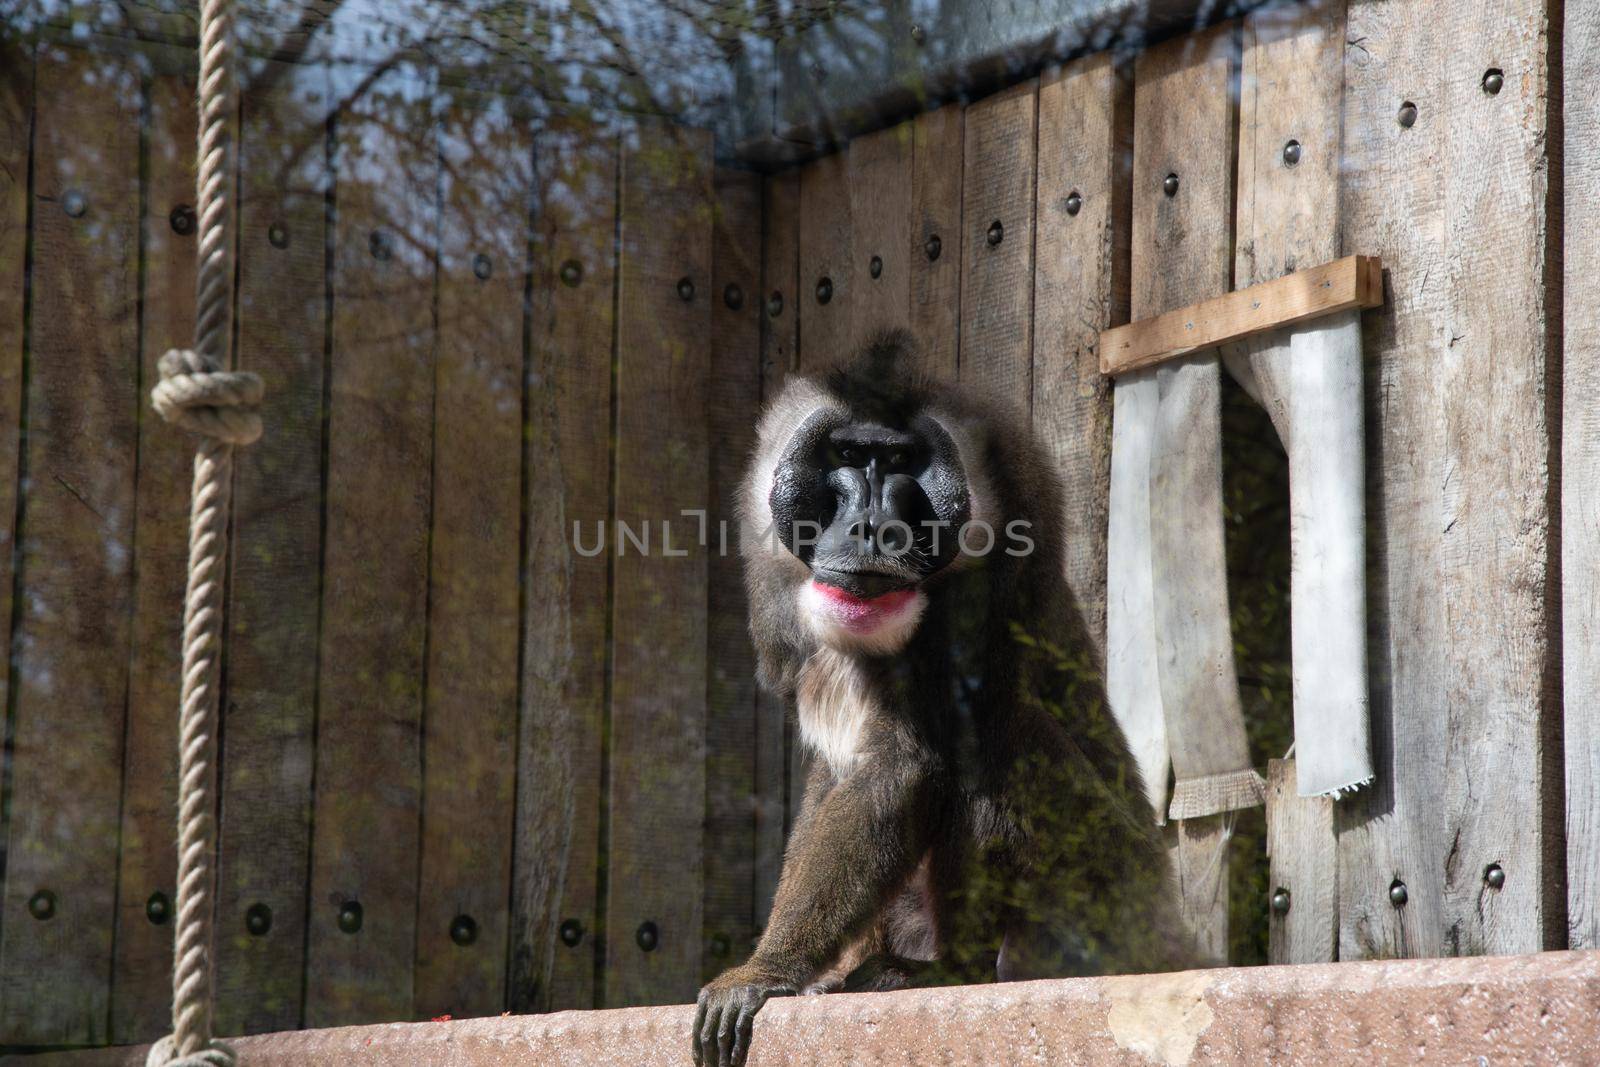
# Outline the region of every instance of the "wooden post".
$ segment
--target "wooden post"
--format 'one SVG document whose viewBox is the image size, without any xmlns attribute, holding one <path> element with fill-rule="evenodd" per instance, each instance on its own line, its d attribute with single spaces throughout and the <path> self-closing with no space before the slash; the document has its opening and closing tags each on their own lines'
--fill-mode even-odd
<svg viewBox="0 0 1600 1067">
<path fill-rule="evenodd" d="M 400 67 L 336 118 L 336 215 L 325 550 L 305 1020 L 311 1027 L 409 1018 L 413 1010 L 421 798 L 420 727 L 423 712 L 435 389 L 434 295 L 437 222 L 437 148 L 424 104 L 426 76 Z"/>
<path fill-rule="evenodd" d="M 718 168 L 716 174 L 711 298 L 712 304 L 711 369 L 708 391 L 710 426 L 710 504 L 708 510 L 708 569 L 706 831 L 702 980 L 741 960 L 765 914 L 755 915 L 756 869 L 759 854 L 755 810 L 762 793 L 756 776 L 758 733 L 754 653 L 748 633 L 748 616 L 738 541 L 738 505 L 742 478 L 753 444 L 761 381 L 760 337 L 762 310 L 761 178 L 750 173 Z"/>
<path fill-rule="evenodd" d="M 1338 939 L 1337 858 L 1334 831 L 1334 801 L 1324 797 L 1298 797 L 1294 760 L 1269 760 L 1267 788 L 1267 850 L 1271 866 L 1266 906 L 1270 908 L 1268 963 L 1313 963 L 1334 961 Z"/>
<path fill-rule="evenodd" d="M 0 1042 L 32 1045 L 101 1043 L 107 1040 L 125 705 L 128 681 L 137 422 L 147 400 L 139 394 L 137 310 L 139 187 L 137 169 L 140 85 L 133 62 L 120 57 L 41 45 L 37 57 L 33 153 L 32 259 L 27 438 L 22 470 L 28 474 L 18 529 L 20 598 L 12 679 L 11 791 L 0 951 Z"/>
<path fill-rule="evenodd" d="M 622 152 L 617 343 L 616 541 L 614 571 L 609 848 L 607 867 L 605 1004 L 676 1003 L 694 998 L 701 970 L 705 748 L 707 556 L 697 520 L 679 510 L 705 507 L 708 497 L 708 376 L 712 297 L 712 144 L 707 131 L 642 121 Z M 626 541 L 624 527 L 650 536 L 648 555 Z"/>
<path fill-rule="evenodd" d="M 1235 116 L 1231 99 L 1235 26 L 1230 24 L 1153 47 L 1137 59 L 1133 179 L 1131 312 L 1135 320 L 1228 290 Z M 1170 728 L 1173 710 L 1200 702 L 1225 709 L 1239 707 L 1228 625 L 1221 517 L 1209 494 L 1190 495 L 1220 478 L 1219 361 L 1214 356 L 1156 370 L 1152 384 L 1161 400 L 1154 432 L 1150 462 L 1151 509 L 1150 540 L 1160 657 L 1160 695 Z M 1228 923 L 1227 848 L 1231 837 L 1224 814 L 1179 821 L 1170 834 L 1185 916 L 1203 959 L 1226 960 Z M 1211 743 L 1198 736 L 1172 738 L 1172 746 Z M 1170 505 L 1158 515 L 1155 501 Z"/>
<path fill-rule="evenodd" d="M 920 345 L 926 371 L 947 381 L 956 378 L 961 280 L 960 251 L 964 110 L 956 103 L 920 115 L 913 123 L 912 176 L 913 209 L 909 252 L 911 327 Z"/>
<path fill-rule="evenodd" d="M 436 388 L 433 419 L 435 481 L 429 562 L 427 693 L 423 725 L 423 790 L 413 1014 L 417 1017 L 494 1014 L 504 1005 L 516 759 L 524 371 L 523 326 L 533 162 L 532 138 L 526 121 L 506 98 L 462 96 L 438 121 L 439 153 L 450 178 L 444 183 L 439 226 Z"/>
<path fill-rule="evenodd" d="M 607 619 L 610 609 L 612 375 L 615 281 L 617 140 L 593 125 L 573 120 L 550 124 L 535 136 L 536 206 L 531 295 L 525 460 L 526 473 L 522 702 L 517 750 L 517 808 L 512 881 L 509 1005 L 515 1011 L 591 1008 L 597 1005 L 596 975 L 602 912 L 598 894 L 603 719 L 606 695 Z"/>
<path fill-rule="evenodd" d="M 1572 948 L 1600 948 L 1600 581 L 1600 418 L 1600 304 L 1592 281 L 1600 272 L 1600 97 L 1593 91 L 1600 82 L 1600 0 L 1567 0 L 1563 55 L 1565 70 L 1565 245 L 1563 414 L 1562 425 L 1562 621 L 1564 636 L 1567 918 Z"/>
<path fill-rule="evenodd" d="M 1555 753 L 1559 708 L 1554 622 L 1552 409 L 1547 383 L 1557 373 L 1548 332 L 1560 321 L 1549 301 L 1557 259 L 1551 253 L 1552 134 L 1549 116 L 1550 5 L 1532 0 L 1496 5 L 1460 5 L 1444 19 L 1434 10 L 1402 3 L 1351 4 L 1348 15 L 1341 193 L 1343 246 L 1383 256 L 1392 299 L 1365 319 L 1369 453 L 1372 457 L 1372 721 L 1377 782 L 1339 805 L 1340 958 L 1531 951 L 1564 939 Z"/>
<path fill-rule="evenodd" d="M 328 168 L 326 113 L 330 106 L 326 72 L 317 66 L 285 65 L 266 92 L 246 91 L 241 102 L 238 305 L 235 318 L 241 357 L 264 380 L 263 439 L 236 454 L 224 719 L 217 917 L 216 1026 L 222 1034 L 280 1031 L 300 1026 L 305 973 L 306 915 L 315 730 L 322 517 L 327 270 L 326 263 Z"/>
</svg>

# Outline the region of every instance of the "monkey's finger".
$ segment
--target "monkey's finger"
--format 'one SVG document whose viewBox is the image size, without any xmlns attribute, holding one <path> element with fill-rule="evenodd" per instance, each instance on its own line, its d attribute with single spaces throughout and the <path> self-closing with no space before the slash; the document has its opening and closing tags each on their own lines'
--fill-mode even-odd
<svg viewBox="0 0 1600 1067">
<path fill-rule="evenodd" d="M 715 1063 L 714 1043 L 718 1012 L 709 1003 L 710 998 L 703 998 L 698 1008 L 693 1039 L 693 1050 L 696 1067 L 706 1067 L 709 1052 L 711 1065 Z"/>
<path fill-rule="evenodd" d="M 742 1007 L 737 1018 L 735 1038 L 733 1046 L 731 1067 L 743 1067 L 749 1052 L 752 1038 L 753 1019 L 760 1005 Z"/>
<path fill-rule="evenodd" d="M 736 1023 L 738 1017 L 731 1005 L 727 1005 L 723 1011 L 717 1033 L 718 1067 L 737 1067 L 733 1049 Z"/>
<path fill-rule="evenodd" d="M 701 1050 L 701 1030 L 706 1024 L 706 1001 L 711 999 L 706 995 L 706 990 L 702 989 L 699 998 L 699 1003 L 694 1010 L 694 1029 L 690 1031 L 690 1045 L 694 1050 L 694 1067 L 706 1067 L 706 1055 Z"/>
</svg>

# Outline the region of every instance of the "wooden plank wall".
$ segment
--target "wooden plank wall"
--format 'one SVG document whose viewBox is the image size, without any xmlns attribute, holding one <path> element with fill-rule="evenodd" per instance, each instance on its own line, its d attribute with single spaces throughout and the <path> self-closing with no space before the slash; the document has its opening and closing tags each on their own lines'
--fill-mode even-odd
<svg viewBox="0 0 1600 1067">
<path fill-rule="evenodd" d="M 1095 371 L 1100 328 L 1347 251 L 1384 257 L 1389 303 L 1367 317 L 1375 786 L 1335 805 L 1294 801 L 1291 765 L 1273 771 L 1273 865 L 1295 901 L 1275 959 L 1525 951 L 1565 941 L 1593 945 L 1594 773 L 1585 743 L 1594 502 L 1580 473 L 1592 464 L 1589 351 L 1569 327 L 1594 310 L 1567 288 L 1565 431 L 1556 432 L 1560 119 L 1543 4 L 1522 0 L 1443 21 L 1395 4 L 1325 0 L 1165 45 L 1132 64 L 1091 56 L 972 104 L 934 110 L 793 171 L 762 177 L 714 168 L 707 135 L 669 125 L 523 120 L 501 100 L 461 97 L 405 65 L 360 88 L 316 67 L 290 68 L 241 98 L 238 329 L 242 362 L 268 379 L 268 438 L 239 458 L 224 697 L 218 1019 L 225 1033 L 396 1018 L 688 1000 L 704 976 L 743 956 L 765 919 L 805 773 L 782 707 L 754 691 L 736 562 L 715 552 L 760 401 L 883 326 L 909 326 L 932 374 L 969 383 L 1027 419 L 1068 480 L 1069 581 L 1102 648 L 1111 389 Z M 19 471 L 0 491 L 0 629 L 13 620 L 0 941 L 0 1044 L 76 1044 L 147 1038 L 164 1028 L 167 936 L 154 895 L 171 892 L 171 665 L 186 445 L 148 417 L 144 398 L 158 351 L 188 336 L 187 98 L 179 63 L 52 46 L 4 59 L 0 101 L 0 461 Z M 1561 822 L 1557 489 L 1565 519 L 1568 857 Z M 1592 193 L 1582 166 L 1569 177 L 1567 270 L 1583 278 Z M 1592 67 L 1600 19 L 1590 0 L 1568 0 L 1568 81 Z M 1209 883 L 1196 906 L 1219 944 L 1227 894 Z M 1568 139 L 1593 140 L 1593 109 L 1569 112 Z M 1215 851 L 1221 828 L 1189 826 L 1186 848 Z M 1243 45 L 1235 159 L 1232 50 Z M 1296 168 L 1279 163 L 1287 138 L 1303 146 Z M 1175 202 L 1159 188 L 1167 169 L 1182 175 Z"/>
</svg>

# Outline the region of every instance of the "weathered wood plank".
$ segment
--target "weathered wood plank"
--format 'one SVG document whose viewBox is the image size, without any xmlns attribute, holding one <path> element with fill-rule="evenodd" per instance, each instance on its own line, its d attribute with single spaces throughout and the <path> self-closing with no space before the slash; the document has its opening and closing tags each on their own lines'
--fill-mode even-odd
<svg viewBox="0 0 1600 1067">
<path fill-rule="evenodd" d="M 297 65 L 283 71 L 267 92 L 245 92 L 241 101 L 239 153 L 237 360 L 264 380 L 263 439 L 236 454 L 222 765 L 216 950 L 216 1026 L 221 1033 L 273 1032 L 301 1025 L 320 604 L 324 358 L 326 340 L 327 80 L 322 70 Z"/>
<path fill-rule="evenodd" d="M 1220 493 L 1220 365 L 1214 354 L 1155 370 L 1153 386 L 1161 399 L 1151 449 L 1151 550 L 1157 626 L 1161 651 L 1160 691 L 1176 765 L 1182 753 L 1215 755 L 1228 730 L 1211 729 L 1191 710 L 1202 705 L 1225 717 L 1239 706 L 1228 616 Z M 1222 293 L 1229 289 L 1232 205 L 1231 175 L 1235 116 L 1231 99 L 1235 29 L 1231 24 L 1164 43 L 1138 56 L 1135 71 L 1135 129 L 1132 194 L 1131 313 L 1136 320 Z M 1228 919 L 1227 850 L 1231 835 L 1225 814 L 1182 820 L 1170 835 L 1186 919 L 1203 959 L 1226 960 Z"/>
<path fill-rule="evenodd" d="M 913 210 L 909 269 L 911 274 L 911 329 L 919 344 L 924 369 L 943 380 L 954 380 L 957 372 L 961 277 L 960 246 L 962 211 L 964 109 L 956 103 L 920 115 L 913 121 L 912 174 Z"/>
<path fill-rule="evenodd" d="M 413 1009 L 421 768 L 419 725 L 422 711 L 432 475 L 435 333 L 433 320 L 438 162 L 421 79 L 398 68 L 338 116 L 331 375 L 318 724 L 305 1014 L 308 1026 L 408 1018 Z"/>
<path fill-rule="evenodd" d="M 20 424 L 23 395 L 23 365 L 26 343 L 24 312 L 28 277 L 29 179 L 34 117 L 34 50 L 8 41 L 0 52 L 0 146 L 0 400 L 0 648 L 10 650 L 14 585 L 15 541 L 21 446 Z M 8 701 L 11 683 L 9 667 L 0 673 L 0 698 Z"/>
<path fill-rule="evenodd" d="M 1149 318 L 1104 331 L 1101 337 L 1101 373 L 1119 375 L 1256 335 L 1345 311 L 1377 307 L 1382 304 L 1381 263 L 1376 257 L 1351 255 Z"/>
<path fill-rule="evenodd" d="M 440 117 L 439 152 L 444 173 L 440 206 L 436 378 L 433 423 L 435 485 L 430 561 L 422 817 L 414 1013 L 417 1017 L 486 1015 L 503 1009 L 516 766 L 524 357 L 523 305 L 532 192 L 533 142 L 526 120 L 512 114 L 506 99 L 487 98 L 460 104 Z"/>
<path fill-rule="evenodd" d="M 1038 81 L 1030 80 L 969 106 L 965 119 L 962 213 L 959 377 L 988 397 L 1026 416 L 1033 398 L 1033 249 L 1036 134 Z"/>
<path fill-rule="evenodd" d="M 535 139 L 536 203 L 527 420 L 522 704 L 517 751 L 518 781 L 513 877 L 509 1005 L 519 1012 L 596 1006 L 599 841 L 603 718 L 606 690 L 610 481 L 617 157 L 616 138 L 586 124 L 568 121 L 542 129 Z"/>
<path fill-rule="evenodd" d="M 1600 274 L 1600 99 L 1592 90 L 1600 79 L 1600 1 L 1567 0 L 1563 52 L 1564 74 L 1564 322 L 1565 337 L 1562 433 L 1562 603 L 1566 781 L 1567 921 L 1572 948 L 1600 948 L 1600 713 L 1600 585 L 1592 577 L 1600 572 L 1600 301 L 1595 298 L 1591 280 Z"/>
<path fill-rule="evenodd" d="M 1383 609 L 1374 654 L 1373 721 L 1380 787 L 1340 810 L 1341 957 L 1530 951 L 1564 939 L 1554 759 L 1557 706 L 1551 522 L 1550 341 L 1551 232 L 1547 5 L 1528 2 L 1462 9 L 1450 21 L 1404 5 L 1361 5 L 1350 9 L 1346 59 L 1344 244 L 1383 254 L 1394 296 L 1392 310 L 1368 316 L 1366 344 L 1377 365 L 1369 411 L 1382 492 L 1373 507 L 1378 577 L 1373 601 Z M 1489 278 L 1481 268 L 1487 261 L 1519 264 L 1509 276 Z M 1415 105 L 1411 125 L 1396 121 L 1400 101 Z M 1502 92 L 1484 87 L 1490 70 L 1504 73 Z M 1395 880 L 1407 886 L 1403 908 L 1390 902 Z M 1487 876 L 1492 864 L 1502 869 L 1503 889 Z"/>
<path fill-rule="evenodd" d="M 856 264 L 848 157 L 843 152 L 818 159 L 800 169 L 799 265 L 797 310 L 803 349 L 797 352 L 798 365 L 812 370 L 847 356 L 854 342 L 850 309 L 858 287 L 868 283 L 866 264 Z"/>
<path fill-rule="evenodd" d="M 907 122 L 856 139 L 848 146 L 847 167 L 853 259 L 851 269 L 855 284 L 849 303 L 850 344 L 858 344 L 880 330 L 909 327 L 911 319 L 911 278 L 910 273 L 914 199 L 913 174 L 913 123 Z"/>
<path fill-rule="evenodd" d="M 1334 801 L 1325 797 L 1298 797 L 1294 760 L 1269 760 L 1266 803 L 1267 849 L 1270 860 L 1269 895 L 1269 963 L 1331 963 L 1336 957 L 1338 936 L 1337 851 L 1334 829 Z"/>
<path fill-rule="evenodd" d="M 1033 429 L 1056 463 L 1065 486 L 1064 531 L 1068 582 L 1101 663 L 1105 648 L 1107 545 L 1111 450 L 1111 388 L 1098 371 L 1099 330 L 1125 322 L 1128 315 L 1132 94 L 1130 81 L 1107 54 L 1076 62 L 1042 77 L 1039 90 L 1037 222 L 1034 303 Z"/>
<path fill-rule="evenodd" d="M 766 305 L 763 319 L 760 394 L 763 403 L 773 400 L 797 357 L 800 302 L 798 298 L 800 187 L 799 172 L 793 170 L 763 179 L 763 270 Z M 785 702 L 758 688 L 756 699 L 756 778 L 758 793 L 756 813 L 756 859 L 754 916 L 758 927 L 766 923 L 781 869 L 790 800 L 787 715 Z M 736 947 L 736 955 L 745 951 L 748 945 Z"/>
<path fill-rule="evenodd" d="M 1444 949 L 1463 954 L 1531 952 L 1566 942 L 1565 900 L 1561 890 L 1559 561 L 1550 557 L 1559 540 L 1559 516 L 1551 516 L 1559 469 L 1559 313 L 1550 303 L 1560 284 L 1559 236 L 1546 228 L 1560 225 L 1559 184 L 1552 207 L 1551 167 L 1560 156 L 1549 144 L 1551 5 L 1534 0 L 1466 7 L 1463 20 L 1432 20 L 1425 32 L 1438 37 L 1450 105 L 1445 168 L 1447 275 L 1451 293 L 1450 334 L 1436 339 L 1432 364 L 1443 389 L 1443 509 L 1440 517 L 1440 579 L 1445 598 L 1445 792 L 1433 809 L 1444 816 L 1443 850 L 1433 861 L 1444 870 Z M 1522 267 L 1509 279 L 1492 278 L 1481 266 L 1501 258 Z M 1494 95 L 1481 87 L 1488 70 L 1503 70 L 1504 91 Z M 1502 869 L 1503 889 L 1487 876 L 1495 864 Z M 1517 783 L 1503 792 L 1486 788 L 1489 782 Z"/>
<path fill-rule="evenodd" d="M 135 527 L 132 645 L 124 751 L 117 918 L 112 986 L 111 1040 L 119 1044 L 153 1040 L 170 1029 L 174 910 L 176 894 L 177 728 L 181 666 L 181 614 L 187 574 L 189 493 L 193 474 L 194 438 L 153 417 L 140 418 Z M 144 279 L 140 355 L 144 383 L 159 381 L 158 360 L 167 349 L 193 344 L 198 217 L 194 215 L 196 114 L 194 77 L 158 74 L 145 85 Z"/>
<path fill-rule="evenodd" d="M 757 734 L 755 664 L 737 540 L 737 511 L 742 478 L 753 444 L 761 381 L 761 306 L 758 298 L 762 275 L 762 183 L 756 174 L 718 169 L 715 178 L 715 224 L 713 233 L 711 367 L 708 391 L 710 448 L 706 801 L 703 980 L 740 960 L 754 936 L 757 848 L 755 806 L 762 795 L 757 782 Z"/>
<path fill-rule="evenodd" d="M 0 924 L 0 1041 L 23 1044 L 95 1043 L 107 1040 L 123 734 L 130 642 L 136 437 L 140 408 L 137 318 L 139 193 L 137 169 L 140 85 L 131 61 L 42 45 L 37 58 L 33 185 L 33 244 L 24 493 L 18 532 L 20 607 L 15 645 L 9 826 L 3 920 Z"/>
<path fill-rule="evenodd" d="M 707 560 L 696 520 L 680 510 L 707 506 L 708 337 L 711 329 L 712 145 L 708 132 L 645 121 L 622 154 L 617 356 L 616 518 L 619 526 L 652 537 L 646 552 L 617 538 L 615 563 L 605 1004 L 682 1002 L 696 994 L 701 965 L 706 703 L 705 644 Z"/>
</svg>

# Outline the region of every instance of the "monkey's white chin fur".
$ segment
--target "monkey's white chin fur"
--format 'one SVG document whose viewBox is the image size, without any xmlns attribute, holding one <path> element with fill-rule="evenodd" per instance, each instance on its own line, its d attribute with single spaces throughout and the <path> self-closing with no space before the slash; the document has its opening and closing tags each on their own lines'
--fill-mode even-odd
<svg viewBox="0 0 1600 1067">
<path fill-rule="evenodd" d="M 798 594 L 800 613 L 813 635 L 823 646 L 842 652 L 852 652 L 870 655 L 889 655 L 902 651 L 915 631 L 927 603 L 926 595 L 919 589 L 889 594 L 869 601 L 831 593 L 814 580 L 807 580 L 801 587 Z"/>
</svg>

